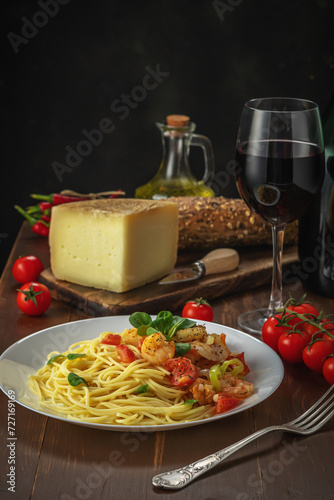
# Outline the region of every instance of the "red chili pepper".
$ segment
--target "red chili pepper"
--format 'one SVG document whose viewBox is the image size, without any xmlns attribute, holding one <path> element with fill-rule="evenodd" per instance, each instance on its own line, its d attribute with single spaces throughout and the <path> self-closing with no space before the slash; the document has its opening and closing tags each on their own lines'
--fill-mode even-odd
<svg viewBox="0 0 334 500">
<path fill-rule="evenodd" d="M 41 201 L 43 202 L 40 202 L 38 206 L 39 206 L 39 209 L 43 212 L 50 211 L 51 207 L 52 209 L 52 204 L 50 202 L 46 201 Z"/>
<path fill-rule="evenodd" d="M 27 219 L 33 231 L 34 232 L 42 236 L 48 236 L 49 232 L 49 225 L 47 222 L 39 220 L 29 214 L 23 209 L 20 206 L 16 205 L 13 207 L 22 215 Z"/>
<path fill-rule="evenodd" d="M 118 198 L 121 195 L 125 193 L 120 189 L 118 189 L 116 193 L 114 193 L 108 197 L 112 199 L 114 198 Z"/>
<path fill-rule="evenodd" d="M 32 225 L 32 231 L 41 236 L 47 237 L 49 234 L 49 227 L 44 223 L 46 222 L 38 221 Z"/>
<path fill-rule="evenodd" d="M 32 194 L 31 195 L 32 198 L 45 201 L 51 204 L 52 205 L 57 205 L 71 202 L 88 200 L 92 198 L 89 196 L 74 196 L 64 195 L 56 193 L 48 195 Z"/>
<path fill-rule="evenodd" d="M 45 222 L 50 222 L 51 218 L 49 215 L 43 214 L 42 213 L 41 219 Z"/>
</svg>

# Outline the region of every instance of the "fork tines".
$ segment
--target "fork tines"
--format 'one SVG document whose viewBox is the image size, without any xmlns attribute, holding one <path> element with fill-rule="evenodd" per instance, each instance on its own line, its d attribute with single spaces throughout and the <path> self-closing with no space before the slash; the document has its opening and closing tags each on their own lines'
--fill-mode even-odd
<svg viewBox="0 0 334 500">
<path fill-rule="evenodd" d="M 332 385 L 324 395 L 309 409 L 299 417 L 289 423 L 295 425 L 300 429 L 309 430 L 312 428 L 312 432 L 314 432 L 321 427 L 333 416 L 334 412 L 334 385 Z"/>
</svg>

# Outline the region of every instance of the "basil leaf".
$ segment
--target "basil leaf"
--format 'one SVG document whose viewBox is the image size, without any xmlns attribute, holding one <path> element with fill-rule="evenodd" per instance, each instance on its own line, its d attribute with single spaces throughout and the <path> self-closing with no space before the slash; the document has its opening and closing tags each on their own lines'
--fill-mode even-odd
<svg viewBox="0 0 334 500">
<path fill-rule="evenodd" d="M 143 337 L 147 335 L 147 329 L 149 328 L 148 325 L 144 325 L 140 326 L 137 330 L 137 334 L 140 336 L 144 336 Z"/>
<path fill-rule="evenodd" d="M 154 335 L 152 334 L 158 333 L 161 331 L 159 330 L 158 330 L 150 326 L 147 329 L 147 336 Z"/>
<path fill-rule="evenodd" d="M 150 326 L 154 328 L 158 331 L 166 335 L 173 324 L 173 315 L 171 312 L 167 311 L 162 311 L 160 312 L 159 312 L 155 320 L 154 319 L 150 325 Z"/>
<path fill-rule="evenodd" d="M 60 358 L 65 358 L 66 356 L 62 354 L 58 354 L 53 356 L 47 361 L 47 365 L 49 365 L 55 361 Z"/>
<path fill-rule="evenodd" d="M 175 343 L 175 357 L 183 356 L 185 354 L 190 351 L 191 347 L 189 343 Z"/>
<path fill-rule="evenodd" d="M 143 385 L 136 389 L 135 393 L 138 394 L 148 393 L 149 391 L 149 386 L 150 385 L 146 384 L 144 385 Z"/>
<path fill-rule="evenodd" d="M 136 313 L 131 314 L 129 318 L 130 323 L 133 327 L 138 328 L 143 325 L 150 325 L 152 321 L 152 320 L 151 316 L 146 313 L 138 312 L 134 312 Z"/>
<path fill-rule="evenodd" d="M 83 383 L 88 387 L 88 384 L 85 379 L 72 372 L 71 371 L 68 375 L 68 381 L 71 386 L 77 386 Z"/>
<path fill-rule="evenodd" d="M 86 356 L 86 354 L 84 354 L 70 353 L 72 354 L 68 354 L 67 357 L 68 360 L 73 360 L 80 357 Z"/>
<path fill-rule="evenodd" d="M 198 402 L 198 399 L 189 399 L 185 401 L 184 404 L 185 405 L 190 405 L 190 404 L 192 405 Z"/>
<path fill-rule="evenodd" d="M 50 358 L 47 363 L 47 365 L 48 365 L 60 358 L 66 358 L 69 360 L 73 360 L 79 357 L 87 356 L 85 355 L 87 354 L 83 354 L 71 353 L 67 355 L 68 356 L 61 354 L 55 355 Z"/>
<path fill-rule="evenodd" d="M 189 328 L 197 324 L 196 323 L 195 321 L 184 318 L 178 316 L 174 316 L 174 323 L 172 327 L 170 329 L 168 333 L 168 339 L 170 340 L 175 334 L 178 330 L 186 328 Z"/>
</svg>

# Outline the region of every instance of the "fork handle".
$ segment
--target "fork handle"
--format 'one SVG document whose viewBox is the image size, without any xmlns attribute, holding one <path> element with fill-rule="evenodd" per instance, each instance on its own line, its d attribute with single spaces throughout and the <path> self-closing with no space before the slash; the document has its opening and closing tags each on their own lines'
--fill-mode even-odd
<svg viewBox="0 0 334 500">
<path fill-rule="evenodd" d="M 257 439 L 263 435 L 272 431 L 281 429 L 281 426 L 270 426 L 253 433 L 245 438 L 223 449 L 184 467 L 167 472 L 162 473 L 153 477 L 152 482 L 154 486 L 166 489 L 181 489 L 199 476 L 203 474 L 219 464 L 229 456 L 251 442 Z"/>
</svg>

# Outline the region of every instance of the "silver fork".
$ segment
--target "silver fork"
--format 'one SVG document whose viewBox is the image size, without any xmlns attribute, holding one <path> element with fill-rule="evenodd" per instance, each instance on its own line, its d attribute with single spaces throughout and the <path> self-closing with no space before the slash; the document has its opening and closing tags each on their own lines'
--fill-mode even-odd
<svg viewBox="0 0 334 500">
<path fill-rule="evenodd" d="M 219 464 L 229 456 L 246 445 L 267 433 L 274 431 L 284 431 L 304 435 L 308 435 L 316 432 L 330 420 L 334 413 L 334 385 L 332 385 L 328 391 L 308 410 L 299 417 L 292 421 L 282 425 L 275 425 L 264 428 L 250 435 L 234 444 L 184 467 L 171 471 L 162 473 L 153 477 L 152 482 L 154 486 L 166 489 L 180 489 L 187 485 L 195 479 Z"/>
</svg>

